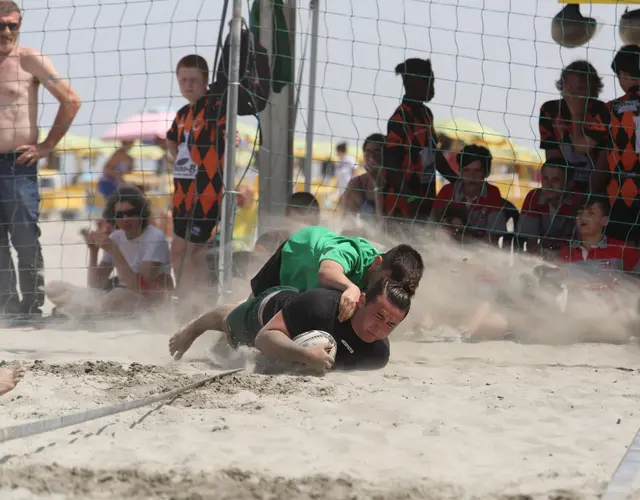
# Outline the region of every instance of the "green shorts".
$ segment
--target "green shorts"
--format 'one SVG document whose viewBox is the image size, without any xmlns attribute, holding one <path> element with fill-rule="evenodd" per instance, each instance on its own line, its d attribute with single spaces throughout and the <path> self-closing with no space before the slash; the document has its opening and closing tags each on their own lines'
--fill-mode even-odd
<svg viewBox="0 0 640 500">
<path fill-rule="evenodd" d="M 254 346 L 255 338 L 264 325 L 262 315 L 265 304 L 279 292 L 286 290 L 293 291 L 297 291 L 296 288 L 285 286 L 278 286 L 267 289 L 257 296 L 244 302 L 231 311 L 227 317 L 227 327 L 231 344 L 235 348 L 241 345 Z"/>
</svg>

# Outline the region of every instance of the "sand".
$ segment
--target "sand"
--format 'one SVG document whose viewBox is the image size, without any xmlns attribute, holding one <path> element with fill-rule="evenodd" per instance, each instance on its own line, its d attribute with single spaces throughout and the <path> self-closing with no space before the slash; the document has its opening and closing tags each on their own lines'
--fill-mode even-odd
<svg viewBox="0 0 640 500">
<path fill-rule="evenodd" d="M 6 500 L 41 498 L 70 499 L 232 499 L 246 498 L 273 499 L 366 498 L 403 499 L 446 498 L 594 498 L 600 494 L 640 425 L 638 402 L 640 393 L 637 346 L 600 343 L 571 345 L 526 345 L 510 342 L 462 343 L 437 341 L 433 336 L 401 336 L 393 342 L 390 366 L 378 372 L 331 373 L 322 378 L 286 375 L 271 376 L 254 374 L 249 357 L 246 371 L 220 380 L 188 394 L 142 418 L 153 406 L 0 445 L 0 498 Z M 0 400 L 1 427 L 122 402 L 173 389 L 217 372 L 207 350 L 218 334 L 210 332 L 198 340 L 180 363 L 168 357 L 167 342 L 179 323 L 169 317 L 154 320 L 144 329 L 122 323 L 82 330 L 72 325 L 41 330 L 22 328 L 0 331 L 0 360 L 22 360 L 29 371 L 22 383 Z M 48 223 L 43 226 L 48 279 L 67 279 L 82 284 L 84 251 L 77 235 L 79 224 Z"/>
</svg>

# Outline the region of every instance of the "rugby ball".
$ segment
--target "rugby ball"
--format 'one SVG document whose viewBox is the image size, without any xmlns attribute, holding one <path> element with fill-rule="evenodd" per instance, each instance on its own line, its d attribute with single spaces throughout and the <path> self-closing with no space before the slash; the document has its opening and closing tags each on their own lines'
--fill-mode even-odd
<svg viewBox="0 0 640 500">
<path fill-rule="evenodd" d="M 296 336 L 291 340 L 302 347 L 308 348 L 331 345 L 333 346 L 329 352 L 328 350 L 329 355 L 335 360 L 337 349 L 337 345 L 335 340 L 332 335 L 326 332 L 318 330 L 312 330 Z"/>
</svg>

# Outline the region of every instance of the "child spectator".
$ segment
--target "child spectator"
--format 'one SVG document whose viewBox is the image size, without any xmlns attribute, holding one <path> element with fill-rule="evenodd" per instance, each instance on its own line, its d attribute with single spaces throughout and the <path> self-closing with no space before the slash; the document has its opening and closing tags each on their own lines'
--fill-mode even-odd
<svg viewBox="0 0 640 500">
<path fill-rule="evenodd" d="M 198 55 L 192 54 L 181 58 L 176 67 L 176 75 L 181 94 L 189 103 L 179 110 L 167 134 L 167 150 L 175 162 L 173 170 L 173 237 L 171 241 L 171 258 L 178 285 L 177 295 L 181 298 L 197 292 L 208 285 L 206 244 L 216 229 L 223 188 L 220 166 L 224 164 L 224 133 L 226 117 L 221 96 L 208 92 L 209 70 L 206 60 Z M 182 282 L 189 284 L 185 290 L 180 290 Z"/>
<path fill-rule="evenodd" d="M 610 212 L 610 207 L 606 200 L 599 198 L 591 198 L 581 209 L 578 215 L 577 224 L 578 239 L 560 249 L 558 256 L 558 260 L 566 265 L 563 273 L 571 282 L 592 290 L 599 290 L 616 288 L 617 283 L 624 272 L 631 272 L 635 273 L 639 270 L 640 254 L 634 247 L 626 245 L 622 242 L 605 236 L 604 232 Z"/>
<path fill-rule="evenodd" d="M 572 171 L 568 163 L 563 158 L 554 158 L 545 162 L 541 168 L 542 180 L 542 187 L 530 191 L 525 198 L 517 230 L 519 240 L 522 245 L 526 244 L 526 251 L 530 253 L 541 254 L 545 260 L 554 260 L 558 250 L 572 239 L 576 224 L 576 216 L 582 200 L 582 196 L 578 194 L 571 194 L 566 191 L 567 177 Z"/>
<path fill-rule="evenodd" d="M 498 238 L 506 233 L 506 217 L 503 209 L 504 203 L 499 189 L 485 180 L 490 176 L 492 157 L 490 151 L 485 147 L 474 145 L 467 145 L 457 154 L 457 162 L 460 168 L 460 178 L 454 183 L 450 183 L 442 187 L 436 198 L 434 208 L 441 211 L 449 205 L 455 205 L 463 207 L 468 211 L 468 230 L 475 238 L 484 239 L 490 242 L 497 242 Z"/>
</svg>

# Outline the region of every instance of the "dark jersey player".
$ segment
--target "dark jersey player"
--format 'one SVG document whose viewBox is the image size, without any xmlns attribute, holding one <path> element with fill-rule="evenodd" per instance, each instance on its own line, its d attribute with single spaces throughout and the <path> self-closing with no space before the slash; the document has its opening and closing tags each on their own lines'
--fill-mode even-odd
<svg viewBox="0 0 640 500">
<path fill-rule="evenodd" d="M 301 291 L 322 287 L 341 291 L 340 316 L 341 321 L 349 319 L 355 311 L 362 290 L 366 290 L 381 277 L 386 276 L 403 285 L 413 296 L 422 277 L 424 266 L 421 255 L 409 245 L 399 245 L 384 253 L 379 252 L 369 241 L 363 238 L 350 238 L 339 235 L 325 228 L 317 226 L 310 226 L 294 233 L 278 249 L 251 281 L 252 297 L 256 297 L 266 290 L 276 286 L 289 286 Z"/>
<path fill-rule="evenodd" d="M 384 277 L 370 287 L 366 294 L 361 294 L 356 312 L 348 322 L 339 321 L 339 306 L 342 292 L 320 288 L 303 292 L 287 287 L 275 287 L 237 306 L 221 306 L 200 316 L 172 337 L 169 342 L 170 355 L 179 360 L 198 337 L 208 330 L 216 330 L 225 332 L 225 338 L 221 340 L 234 348 L 243 345 L 255 347 L 264 354 L 281 361 L 302 363 L 311 371 L 322 374 L 331 369 L 335 365 L 325 347 L 304 348 L 291 340 L 298 335 L 313 330 L 329 332 L 335 338 L 337 350 L 335 368 L 346 370 L 383 368 L 389 360 L 390 348 L 387 338 L 410 311 L 411 299 L 406 290 L 399 284 Z"/>
</svg>

